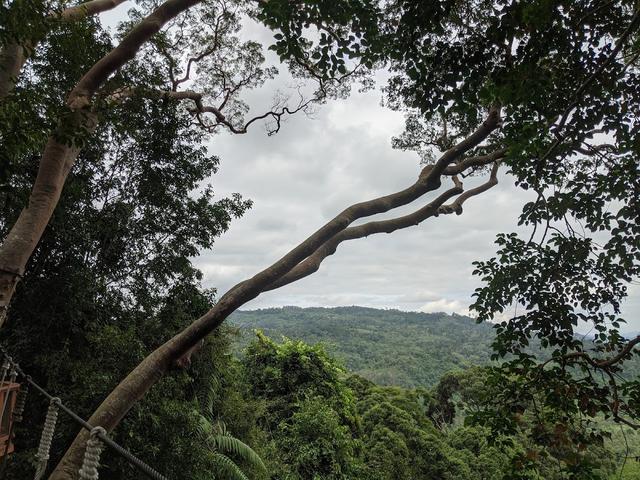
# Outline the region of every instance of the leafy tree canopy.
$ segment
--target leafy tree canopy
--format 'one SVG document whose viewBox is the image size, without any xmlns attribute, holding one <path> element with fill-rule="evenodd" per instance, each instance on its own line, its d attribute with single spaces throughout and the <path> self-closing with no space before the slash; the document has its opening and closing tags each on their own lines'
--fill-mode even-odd
<svg viewBox="0 0 640 480">
<path fill-rule="evenodd" d="M 508 358 L 500 372 L 505 410 L 496 411 L 496 418 L 512 419 L 517 404 L 528 404 L 538 394 L 540 420 L 565 428 L 574 413 L 592 420 L 598 413 L 634 426 L 639 412 L 640 382 L 620 380 L 619 374 L 640 338 L 625 339 L 619 330 L 624 320 L 621 309 L 630 282 L 636 281 L 640 272 L 640 185 L 638 127 L 640 77 L 638 67 L 640 14 L 636 1 L 454 1 L 423 2 L 400 0 L 374 3 L 365 1 L 343 2 L 350 14 L 318 23 L 313 16 L 329 7 L 322 2 L 303 2 L 287 11 L 281 2 L 269 2 L 269 9 L 285 41 L 308 45 L 305 28 L 319 24 L 327 47 L 308 59 L 295 48 L 282 49 L 283 55 L 296 61 L 314 61 L 330 75 L 340 62 L 330 52 L 346 48 L 350 53 L 387 66 L 393 75 L 386 88 L 386 104 L 407 114 L 406 131 L 394 140 L 396 147 L 418 151 L 426 163 L 472 133 L 486 117 L 486 111 L 500 112 L 503 125 L 475 150 L 477 164 L 499 155 L 522 190 L 533 190 L 537 199 L 525 205 L 519 220 L 531 232 L 523 237 L 515 233 L 499 234 L 497 257 L 476 263 L 476 273 L 483 281 L 472 306 L 480 321 L 499 321 L 494 349 L 497 358 Z M 552 360 L 542 362 L 527 349 L 534 338 L 552 351 Z M 595 343 L 577 338 L 576 327 L 591 327 L 596 333 Z M 353 38 L 335 39 L 345 24 L 357 31 Z M 497 422 L 508 431 L 511 421 Z"/>
</svg>

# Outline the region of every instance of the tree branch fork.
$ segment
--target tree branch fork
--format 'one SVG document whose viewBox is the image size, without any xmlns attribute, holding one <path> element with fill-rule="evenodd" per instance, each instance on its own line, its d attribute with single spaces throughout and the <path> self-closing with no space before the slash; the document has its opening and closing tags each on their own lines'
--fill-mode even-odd
<svg viewBox="0 0 640 480">
<path fill-rule="evenodd" d="M 196 118 L 199 124 L 206 132 L 214 133 L 220 126 L 225 128 L 232 134 L 246 134 L 250 126 L 258 121 L 270 118 L 275 122 L 275 126 L 267 130 L 268 135 L 273 135 L 279 131 L 284 117 L 294 115 L 299 112 L 307 112 L 312 105 L 322 99 L 316 96 L 305 98 L 301 95 L 296 105 L 291 107 L 287 105 L 279 107 L 276 106 L 269 110 L 240 123 L 230 120 L 224 110 L 228 102 L 228 96 L 224 97 L 219 105 L 205 104 L 206 97 L 204 93 L 191 90 L 176 91 L 172 90 L 152 90 L 144 88 L 126 88 L 116 90 L 105 97 L 107 104 L 117 104 L 135 96 L 150 98 L 164 98 L 177 101 L 189 101 L 193 105 L 187 108 L 190 114 Z M 202 117 L 206 114 L 210 114 L 214 121 L 208 122 Z"/>
</svg>

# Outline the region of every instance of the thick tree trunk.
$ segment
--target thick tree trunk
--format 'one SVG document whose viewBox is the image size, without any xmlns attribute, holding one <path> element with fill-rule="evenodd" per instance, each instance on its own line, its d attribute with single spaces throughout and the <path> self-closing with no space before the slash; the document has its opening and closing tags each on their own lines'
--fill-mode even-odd
<svg viewBox="0 0 640 480">
<path fill-rule="evenodd" d="M 63 144 L 57 139 L 61 136 L 53 134 L 49 139 L 42 156 L 37 177 L 27 205 L 21 213 L 18 220 L 0 246 L 0 328 L 5 321 L 10 302 L 18 282 L 58 202 L 65 180 L 80 150 L 77 146 Z M 92 131 L 96 125 L 96 120 L 91 111 L 91 101 L 97 90 L 113 73 L 130 60 L 134 58 L 139 49 L 170 20 L 182 12 L 198 4 L 202 0 L 167 0 L 144 19 L 124 37 L 120 44 L 94 65 L 80 80 L 70 93 L 66 103 L 72 112 L 59 128 L 67 137 L 70 133 L 75 136 L 77 132 Z M 108 7 L 117 5 L 120 1 L 95 0 L 86 4 L 78 10 L 73 8 L 68 19 L 79 18 L 80 13 L 96 13 Z M 1 58 L 10 63 L 8 55 Z"/>
<path fill-rule="evenodd" d="M 10 301 L 17 283 L 24 272 L 26 265 L 49 221 L 60 196 L 66 177 L 80 150 L 78 147 L 62 144 L 52 135 L 47 143 L 41 159 L 37 176 L 30 196 L 28 205 L 23 209 L 19 217 L 0 247 L 0 328 L 4 322 Z M 91 130 L 95 124 L 92 116 L 86 114 L 83 124 L 87 129 Z"/>
<path fill-rule="evenodd" d="M 16 80 L 26 60 L 25 48 L 17 43 L 10 43 L 4 47 L 0 53 L 0 101 L 4 100 L 14 88 Z"/>
</svg>

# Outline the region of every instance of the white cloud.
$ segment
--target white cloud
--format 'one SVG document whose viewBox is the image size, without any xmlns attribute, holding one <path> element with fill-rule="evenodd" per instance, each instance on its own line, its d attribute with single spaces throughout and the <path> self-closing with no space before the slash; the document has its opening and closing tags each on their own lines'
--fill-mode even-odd
<svg viewBox="0 0 640 480">
<path fill-rule="evenodd" d="M 205 281 L 223 291 L 270 264 L 351 203 L 390 193 L 411 184 L 421 168 L 416 154 L 391 150 L 390 139 L 402 125 L 396 114 L 379 107 L 379 97 L 370 92 L 365 94 L 355 93 L 349 100 L 326 104 L 313 119 L 299 117 L 291 120 L 277 136 L 267 138 L 259 130 L 242 137 L 219 135 L 211 144 L 211 150 L 221 156 L 221 170 L 212 181 L 221 193 L 240 192 L 255 201 L 255 207 L 232 225 L 231 230 L 219 240 L 213 252 L 205 252 L 196 263 L 213 263 L 238 267 L 238 275 L 205 275 Z M 472 274 L 474 260 L 489 258 L 495 254 L 495 235 L 499 232 L 518 231 L 517 218 L 523 204 L 531 200 L 531 194 L 517 189 L 505 172 L 501 172 L 499 185 L 482 196 L 469 200 L 461 216 L 450 215 L 431 219 L 418 226 L 388 235 L 384 234 L 345 243 L 324 262 L 316 274 L 279 290 L 266 293 L 249 303 L 245 308 L 291 305 L 306 306 L 356 305 L 411 310 L 468 313 L 473 291 L 481 284 Z M 631 318 L 640 308 L 636 291 L 627 303 Z M 464 186 L 472 187 L 479 179 L 467 178 Z M 399 210 L 406 213 L 421 204 L 417 203 Z"/>
<path fill-rule="evenodd" d="M 463 315 L 468 315 L 469 311 L 466 305 L 463 305 L 460 301 L 456 300 L 450 300 L 442 298 L 438 300 L 428 302 L 420 307 L 419 311 L 427 313 L 442 312 L 453 313 L 457 313 Z"/>
</svg>

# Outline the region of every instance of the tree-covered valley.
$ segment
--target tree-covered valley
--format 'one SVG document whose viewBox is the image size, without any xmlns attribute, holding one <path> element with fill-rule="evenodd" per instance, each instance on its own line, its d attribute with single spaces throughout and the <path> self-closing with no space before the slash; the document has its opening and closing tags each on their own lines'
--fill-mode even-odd
<svg viewBox="0 0 640 480">
<path fill-rule="evenodd" d="M 353 306 L 328 308 L 304 308 L 287 306 L 285 307 L 236 312 L 230 319 L 230 323 L 239 329 L 240 335 L 237 348 L 242 349 L 258 329 L 273 339 L 289 338 L 313 344 L 321 343 L 352 372 L 380 385 L 390 385 L 411 388 L 420 387 L 433 388 L 447 372 L 488 365 L 492 360 L 495 331 L 492 325 L 485 323 L 478 323 L 470 317 L 458 314 L 409 312 L 392 309 L 378 309 Z M 624 374 L 631 378 L 640 374 L 640 360 L 633 358 Z M 545 352 L 539 342 L 532 342 L 528 349 L 532 352 Z M 585 332 L 575 334 L 579 338 L 594 338 Z M 633 338 L 635 333 L 625 334 Z"/>
<path fill-rule="evenodd" d="M 310 308 L 288 307 L 236 312 L 230 322 L 239 329 L 239 338 L 234 342 L 239 353 L 260 332 L 276 340 L 301 341 L 312 344 L 319 343 L 346 368 L 348 372 L 378 385 L 428 392 L 435 398 L 448 388 L 446 384 L 456 377 L 457 391 L 450 390 L 458 417 L 454 424 L 463 429 L 465 411 L 479 407 L 468 404 L 478 392 L 472 390 L 483 384 L 483 370 L 475 367 L 490 365 L 493 352 L 491 345 L 495 338 L 494 328 L 486 324 L 478 324 L 474 319 L 456 314 L 407 312 L 391 309 L 384 310 L 354 306 L 331 308 Z M 606 448 L 599 453 L 608 458 L 606 463 L 612 478 L 634 478 L 639 474 L 638 461 L 640 457 L 640 436 L 632 429 L 624 428 L 601 419 L 601 424 L 612 436 L 605 442 Z M 633 359 L 625 372 L 631 379 L 640 374 L 640 361 Z M 541 350 L 540 343 L 531 345 L 531 349 Z"/>
</svg>

